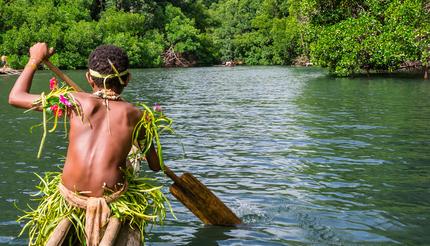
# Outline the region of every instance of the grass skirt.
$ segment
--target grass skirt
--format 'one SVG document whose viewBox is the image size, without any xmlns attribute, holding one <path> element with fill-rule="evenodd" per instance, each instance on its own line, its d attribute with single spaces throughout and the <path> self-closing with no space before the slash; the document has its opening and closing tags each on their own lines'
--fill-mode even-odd
<svg viewBox="0 0 430 246">
<path fill-rule="evenodd" d="M 36 186 L 39 191 L 35 200 L 40 201 L 39 205 L 35 210 L 30 207 L 30 211 L 23 211 L 25 214 L 18 219 L 19 222 L 24 221 L 26 223 L 20 234 L 21 235 L 27 230 L 29 230 L 29 245 L 45 245 L 51 234 L 55 228 L 63 218 L 68 218 L 72 223 L 74 229 L 81 244 L 85 246 L 84 224 L 85 226 L 85 210 L 69 205 L 59 192 L 58 185 L 61 181 L 61 172 L 48 172 L 44 178 L 38 176 L 41 180 L 40 184 Z M 170 209 L 170 203 L 161 191 L 161 186 L 155 186 L 150 184 L 153 179 L 138 177 L 134 177 L 131 172 L 127 172 L 126 177 L 128 184 L 128 190 L 116 200 L 108 204 L 111 210 L 111 215 L 116 216 L 122 222 L 128 223 L 131 228 L 139 230 L 141 235 L 142 242 L 144 241 L 145 227 L 149 224 L 162 223 L 166 215 L 166 204 Z"/>
</svg>

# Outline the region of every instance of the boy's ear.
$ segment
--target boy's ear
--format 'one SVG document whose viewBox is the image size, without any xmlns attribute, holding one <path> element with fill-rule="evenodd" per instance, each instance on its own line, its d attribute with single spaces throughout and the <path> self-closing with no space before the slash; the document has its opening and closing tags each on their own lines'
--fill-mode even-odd
<svg viewBox="0 0 430 246">
<path fill-rule="evenodd" d="M 93 88 L 95 87 L 95 83 L 91 76 L 89 72 L 86 72 L 86 78 L 91 87 Z"/>
<path fill-rule="evenodd" d="M 131 79 L 131 75 L 129 72 L 127 79 L 123 82 L 125 83 L 124 87 L 126 87 Z"/>
</svg>

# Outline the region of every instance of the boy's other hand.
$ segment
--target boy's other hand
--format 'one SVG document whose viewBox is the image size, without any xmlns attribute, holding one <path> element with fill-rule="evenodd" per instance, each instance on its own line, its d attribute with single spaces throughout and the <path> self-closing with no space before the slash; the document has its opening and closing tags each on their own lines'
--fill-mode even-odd
<svg viewBox="0 0 430 246">
<path fill-rule="evenodd" d="M 40 64 L 44 59 L 49 58 L 49 56 L 53 53 L 53 49 L 49 49 L 47 44 L 45 43 L 37 43 L 31 47 L 29 51 L 30 55 L 30 60 L 35 63 L 36 63 L 36 65 Z"/>
</svg>

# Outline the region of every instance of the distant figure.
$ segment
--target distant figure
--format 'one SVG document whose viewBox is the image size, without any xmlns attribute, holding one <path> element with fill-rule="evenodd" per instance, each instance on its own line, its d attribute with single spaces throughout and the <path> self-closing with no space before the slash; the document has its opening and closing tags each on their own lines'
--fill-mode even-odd
<svg viewBox="0 0 430 246">
<path fill-rule="evenodd" d="M 7 61 L 7 59 L 8 57 L 4 55 L 2 55 L 1 58 L 1 68 L 5 69 L 9 67 Z"/>
<path fill-rule="evenodd" d="M 236 65 L 235 64 L 234 61 L 227 61 L 226 63 L 225 61 L 225 66 L 231 67 Z"/>
</svg>

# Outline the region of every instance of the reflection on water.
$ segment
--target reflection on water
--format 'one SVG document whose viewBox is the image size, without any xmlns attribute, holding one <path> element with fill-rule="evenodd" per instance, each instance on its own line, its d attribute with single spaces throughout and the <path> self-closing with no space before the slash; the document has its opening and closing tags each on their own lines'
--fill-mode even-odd
<svg viewBox="0 0 430 246">
<path fill-rule="evenodd" d="M 245 224 L 236 228 L 203 226 L 191 213 L 171 196 L 172 203 L 177 220 L 170 216 L 163 226 L 154 227 L 147 237 L 148 245 L 252 245 L 321 244 L 325 245 L 364 244 L 430 244 L 430 169 L 430 84 L 419 79 L 403 78 L 378 78 L 334 79 L 326 76 L 322 70 L 311 68 L 263 67 L 236 67 L 229 68 L 155 69 L 133 70 L 133 81 L 123 94 L 127 100 L 161 104 L 167 114 L 173 118 L 177 135 L 163 138 L 166 162 L 177 174 L 187 171 L 192 173 L 210 188 L 240 216 Z M 35 159 L 41 131 L 29 134 L 27 129 L 41 120 L 37 113 L 23 113 L 6 105 L 8 92 L 14 80 L 0 78 L 0 118 L 1 122 L 0 163 L 0 244 L 25 244 L 25 239 L 16 238 L 20 226 L 14 221 L 18 213 L 13 207 L 14 202 L 23 208 L 37 181 L 33 173 L 59 169 L 66 147 L 62 134 L 49 137 L 44 157 L 40 160 Z M 44 90 L 51 75 L 47 71 L 36 75 L 35 92 Z M 145 172 L 167 186 L 172 182 L 161 175 Z M 83 71 L 73 71 L 70 75 L 75 79 L 83 78 Z"/>
</svg>

